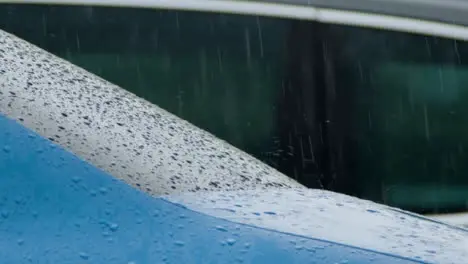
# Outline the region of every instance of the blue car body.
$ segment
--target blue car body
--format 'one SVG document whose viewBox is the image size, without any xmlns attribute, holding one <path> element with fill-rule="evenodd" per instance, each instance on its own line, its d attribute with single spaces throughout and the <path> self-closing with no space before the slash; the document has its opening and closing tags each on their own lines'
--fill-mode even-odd
<svg viewBox="0 0 468 264">
<path fill-rule="evenodd" d="M 4 263 L 289 263 L 466 263 L 468 256 L 468 231 L 394 208 L 332 192 L 308 189 L 224 142 L 153 105 L 8 33 L 0 31 L 0 258 Z M 139 150 L 148 156 L 142 157 L 134 151 Z M 85 116 L 90 116 L 93 124 L 89 124 Z"/>
</svg>

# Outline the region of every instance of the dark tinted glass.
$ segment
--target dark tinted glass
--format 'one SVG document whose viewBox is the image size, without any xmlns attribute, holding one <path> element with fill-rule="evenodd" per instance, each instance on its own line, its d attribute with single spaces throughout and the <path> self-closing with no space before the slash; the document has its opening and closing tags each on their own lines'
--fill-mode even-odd
<svg viewBox="0 0 468 264">
<path fill-rule="evenodd" d="M 349 189 L 360 196 L 420 212 L 466 211 L 468 205 L 468 43 L 448 39 L 388 31 L 339 26 L 329 26 L 325 40 L 330 50 L 333 64 L 334 83 L 326 88 L 334 90 L 333 98 L 346 98 L 344 103 L 335 101 L 334 110 L 337 137 L 344 144 L 334 149 L 346 148 L 347 158 L 343 165 L 345 169 L 340 177 L 351 177 L 353 186 Z"/>
</svg>

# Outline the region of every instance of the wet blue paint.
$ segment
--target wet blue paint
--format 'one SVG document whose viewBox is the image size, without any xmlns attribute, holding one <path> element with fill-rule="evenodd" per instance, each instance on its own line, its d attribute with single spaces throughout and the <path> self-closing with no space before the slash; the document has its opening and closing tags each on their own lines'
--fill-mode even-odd
<svg viewBox="0 0 468 264">
<path fill-rule="evenodd" d="M 197 213 L 158 198 L 151 197 L 104 173 L 13 121 L 0 115 L 0 263 L 136 263 L 269 263 L 416 263 L 410 260 L 324 241 L 290 235 L 234 223 Z"/>
</svg>

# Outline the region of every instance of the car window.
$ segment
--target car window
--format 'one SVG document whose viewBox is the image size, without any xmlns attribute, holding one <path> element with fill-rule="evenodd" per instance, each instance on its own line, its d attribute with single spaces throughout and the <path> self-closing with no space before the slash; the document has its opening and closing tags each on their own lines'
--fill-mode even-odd
<svg viewBox="0 0 468 264">
<path fill-rule="evenodd" d="M 465 211 L 468 207 L 468 166 L 466 162 L 468 141 L 468 43 L 450 39 L 390 31 L 341 26 L 329 26 L 328 31 L 328 42 L 333 54 L 335 80 L 334 87 L 337 97 L 346 96 L 346 108 L 336 105 L 337 112 L 341 116 L 333 121 L 345 125 L 339 128 L 346 131 L 341 138 L 349 152 L 346 165 L 347 175 L 353 179 L 354 190 L 359 196 L 420 212 L 432 212 Z"/>
</svg>

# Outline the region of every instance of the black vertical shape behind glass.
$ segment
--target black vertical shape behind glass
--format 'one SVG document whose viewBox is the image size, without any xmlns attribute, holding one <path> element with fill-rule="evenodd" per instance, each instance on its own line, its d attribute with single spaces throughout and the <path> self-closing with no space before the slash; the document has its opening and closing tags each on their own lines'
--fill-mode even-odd
<svg viewBox="0 0 468 264">
<path fill-rule="evenodd" d="M 323 62 L 323 47 L 318 23 L 302 21 L 296 21 L 292 23 L 288 43 L 288 68 L 283 86 L 279 111 L 279 118 L 281 141 L 281 148 L 283 152 L 280 167 L 283 172 L 294 177 L 300 182 L 308 187 L 315 188 L 329 188 L 330 179 L 329 174 L 329 157 L 327 147 L 326 106 L 324 85 Z"/>
</svg>

